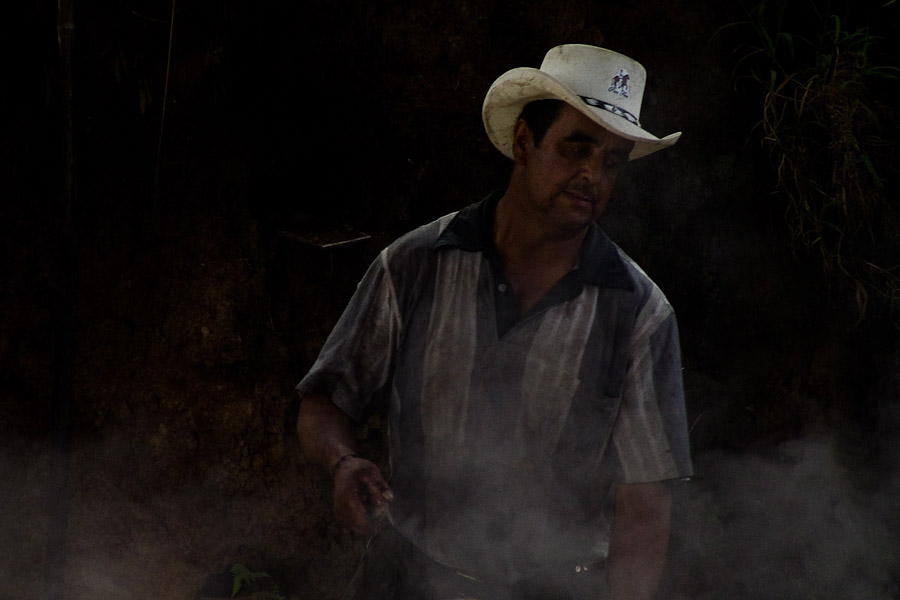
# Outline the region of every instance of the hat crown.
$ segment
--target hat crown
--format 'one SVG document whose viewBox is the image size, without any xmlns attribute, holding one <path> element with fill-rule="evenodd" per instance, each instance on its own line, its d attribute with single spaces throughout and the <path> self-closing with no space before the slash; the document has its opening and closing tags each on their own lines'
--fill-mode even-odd
<svg viewBox="0 0 900 600">
<path fill-rule="evenodd" d="M 639 120 L 641 104 L 646 80 L 646 71 L 642 65 L 629 57 L 606 49 L 587 45 L 573 44 L 558 46 L 548 51 L 539 69 L 553 77 L 576 93 L 584 99 L 591 99 L 611 104 L 630 113 Z"/>
</svg>

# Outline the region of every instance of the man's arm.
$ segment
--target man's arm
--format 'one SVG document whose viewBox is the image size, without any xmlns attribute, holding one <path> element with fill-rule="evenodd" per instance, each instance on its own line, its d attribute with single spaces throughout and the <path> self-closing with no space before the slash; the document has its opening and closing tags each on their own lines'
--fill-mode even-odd
<svg viewBox="0 0 900 600">
<path fill-rule="evenodd" d="M 334 486 L 334 510 L 336 519 L 361 535 L 371 533 L 373 521 L 382 518 L 387 503 L 393 498 L 390 488 L 384 480 L 377 465 L 356 455 L 359 449 L 353 421 L 323 394 L 305 394 L 302 400 L 298 417 L 297 428 L 303 450 L 308 456 L 332 477 Z"/>
<path fill-rule="evenodd" d="M 611 600 L 649 600 L 653 598 L 665 563 L 668 543 L 672 498 L 672 494 L 668 484 L 664 482 L 637 484 L 621 484 L 616 487 L 614 520 L 612 524 L 608 565 L 608 577 Z"/>
</svg>

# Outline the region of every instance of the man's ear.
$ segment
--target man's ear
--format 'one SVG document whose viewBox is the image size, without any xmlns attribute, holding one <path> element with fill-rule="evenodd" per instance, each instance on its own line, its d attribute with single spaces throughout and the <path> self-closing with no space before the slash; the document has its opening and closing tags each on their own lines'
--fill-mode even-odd
<svg viewBox="0 0 900 600">
<path fill-rule="evenodd" d="M 526 164 L 530 149 L 534 147 L 533 142 L 533 135 L 529 127 L 523 119 L 518 119 L 514 126 L 514 131 L 512 147 L 513 155 L 515 164 Z"/>
</svg>

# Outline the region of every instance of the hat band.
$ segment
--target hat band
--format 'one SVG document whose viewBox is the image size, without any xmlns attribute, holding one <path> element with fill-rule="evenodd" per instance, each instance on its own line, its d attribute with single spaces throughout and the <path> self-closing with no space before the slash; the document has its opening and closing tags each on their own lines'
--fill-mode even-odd
<svg viewBox="0 0 900 600">
<path fill-rule="evenodd" d="M 640 128 L 640 124 L 637 118 L 632 113 L 612 104 L 594 98 L 583 96 L 579 96 L 584 102 L 590 106 L 603 109 L 625 119 L 634 125 Z"/>
</svg>

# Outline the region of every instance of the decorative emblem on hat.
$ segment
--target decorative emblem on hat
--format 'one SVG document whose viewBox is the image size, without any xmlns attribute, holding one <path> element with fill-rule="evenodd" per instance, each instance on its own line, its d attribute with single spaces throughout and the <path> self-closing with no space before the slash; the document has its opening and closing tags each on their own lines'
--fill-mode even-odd
<svg viewBox="0 0 900 600">
<path fill-rule="evenodd" d="M 628 83 L 630 76 L 624 69 L 620 69 L 619 73 L 612 78 L 610 88 L 609 86 L 608 91 L 618 95 L 622 95 L 624 97 L 629 97 L 628 90 Z"/>
<path fill-rule="evenodd" d="M 600 108 L 625 119 L 639 128 L 641 126 L 638 119 L 630 112 L 622 108 L 606 102 L 594 98 L 583 96 L 579 97 L 588 105 L 596 108 Z"/>
</svg>

